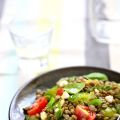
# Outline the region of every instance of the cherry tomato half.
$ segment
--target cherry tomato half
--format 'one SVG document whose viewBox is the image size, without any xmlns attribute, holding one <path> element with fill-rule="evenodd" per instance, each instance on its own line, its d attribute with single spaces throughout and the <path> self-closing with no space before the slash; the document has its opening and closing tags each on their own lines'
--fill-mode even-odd
<svg viewBox="0 0 120 120">
<path fill-rule="evenodd" d="M 77 120 L 84 120 L 82 119 L 87 120 L 95 120 L 96 114 L 94 112 L 90 111 L 89 107 L 80 105 L 77 105 L 76 110 L 75 108 L 75 113 L 77 117 Z"/>
<path fill-rule="evenodd" d="M 42 111 L 46 106 L 48 102 L 46 98 L 47 97 L 43 97 L 41 98 L 36 100 L 34 104 L 31 105 L 31 110 L 30 108 L 27 112 L 28 115 L 34 115 L 38 113 L 42 112 Z"/>
</svg>

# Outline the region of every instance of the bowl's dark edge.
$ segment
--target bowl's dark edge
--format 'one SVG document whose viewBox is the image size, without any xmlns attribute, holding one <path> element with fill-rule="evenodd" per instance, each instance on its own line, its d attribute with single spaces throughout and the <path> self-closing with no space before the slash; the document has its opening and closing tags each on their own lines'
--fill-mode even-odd
<svg viewBox="0 0 120 120">
<path fill-rule="evenodd" d="M 11 120 L 11 115 L 10 115 L 12 107 L 14 104 L 13 104 L 17 96 L 21 91 L 21 90 L 27 86 L 30 82 L 34 81 L 40 77 L 41 76 L 45 76 L 43 75 L 49 74 L 55 71 L 60 71 L 66 69 L 77 69 L 82 68 L 80 69 L 84 68 L 89 69 L 101 70 L 111 72 L 117 74 L 119 74 L 120 76 L 120 73 L 116 71 L 104 68 L 100 67 L 86 66 L 74 66 L 70 67 L 67 67 L 59 68 L 52 70 L 49 71 L 41 74 L 36 77 L 37 78 L 32 79 L 28 82 L 24 84 L 21 88 L 19 88 L 13 97 L 10 103 L 9 109 L 8 112 L 8 116 L 9 120 Z"/>
</svg>

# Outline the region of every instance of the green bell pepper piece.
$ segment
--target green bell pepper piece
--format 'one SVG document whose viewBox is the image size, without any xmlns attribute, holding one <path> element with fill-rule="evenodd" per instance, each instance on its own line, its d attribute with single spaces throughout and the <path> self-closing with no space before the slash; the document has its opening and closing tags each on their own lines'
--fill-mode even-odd
<svg viewBox="0 0 120 120">
<path fill-rule="evenodd" d="M 49 89 L 45 92 L 45 96 L 49 99 L 52 97 L 55 97 L 56 95 L 56 91 L 57 93 L 58 86 L 56 86 L 52 87 L 51 89 Z"/>
<path fill-rule="evenodd" d="M 95 98 L 95 96 L 93 92 L 89 92 L 91 93 L 80 93 L 73 95 L 72 95 L 67 99 L 70 101 L 74 103 L 75 101 L 75 103 L 79 102 L 88 104 L 88 103 L 90 100 Z"/>
<path fill-rule="evenodd" d="M 106 117 L 110 117 L 115 116 L 113 115 L 117 113 L 115 108 L 113 108 L 107 107 L 106 109 L 102 111 L 103 115 Z"/>
<path fill-rule="evenodd" d="M 94 99 L 90 101 L 89 104 L 90 105 L 98 106 L 102 104 L 102 100 L 100 99 Z"/>
<path fill-rule="evenodd" d="M 55 116 L 57 119 L 57 120 L 62 116 L 63 112 L 61 108 L 56 108 L 55 112 Z"/>
<path fill-rule="evenodd" d="M 48 108 L 52 107 L 52 106 L 55 102 L 55 98 L 53 97 L 52 96 L 48 104 L 47 103 L 47 107 L 50 107 Z"/>
</svg>

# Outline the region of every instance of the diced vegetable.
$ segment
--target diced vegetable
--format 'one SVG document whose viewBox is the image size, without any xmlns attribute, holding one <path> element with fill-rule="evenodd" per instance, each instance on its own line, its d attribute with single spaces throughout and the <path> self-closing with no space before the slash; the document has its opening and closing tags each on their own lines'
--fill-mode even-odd
<svg viewBox="0 0 120 120">
<path fill-rule="evenodd" d="M 61 108 L 56 108 L 55 111 L 55 116 L 57 119 L 57 120 L 62 116 L 63 112 Z"/>
<path fill-rule="evenodd" d="M 88 79 L 92 79 L 92 80 L 96 79 L 105 81 L 109 79 L 108 78 L 105 74 L 96 72 L 95 73 L 91 73 L 87 75 L 84 75 L 84 77 L 86 77 Z"/>
<path fill-rule="evenodd" d="M 101 112 L 105 115 L 104 116 L 108 117 L 112 117 L 115 113 L 116 115 L 116 109 L 114 108 L 107 107 L 106 109 Z"/>
<path fill-rule="evenodd" d="M 113 96 L 109 95 L 105 97 L 105 100 L 110 103 L 112 103 L 114 99 Z"/>
<path fill-rule="evenodd" d="M 40 113 L 40 116 L 41 120 L 46 120 L 47 118 L 47 113 L 43 111 L 43 112 Z"/>
<path fill-rule="evenodd" d="M 63 88 L 59 88 L 58 87 L 57 92 L 56 94 L 60 96 L 62 96 L 62 95 L 64 91 L 64 89 Z"/>
<path fill-rule="evenodd" d="M 53 97 L 52 96 L 48 104 L 47 103 L 47 107 L 50 107 L 48 108 L 52 107 L 52 106 L 55 102 L 55 98 Z"/>
<path fill-rule="evenodd" d="M 27 112 L 27 114 L 31 116 L 32 115 L 36 115 L 36 114 L 41 112 L 46 106 L 48 102 L 46 98 L 47 97 L 43 97 L 35 101 L 35 103 L 31 105 L 31 110 L 30 108 Z"/>
<path fill-rule="evenodd" d="M 90 111 L 90 110 L 87 106 L 77 105 L 76 110 L 75 108 L 75 113 L 77 117 L 77 120 L 83 120 L 81 119 L 88 120 L 95 120 L 96 115 L 95 114 L 94 112 Z"/>
<path fill-rule="evenodd" d="M 60 100 L 60 105 L 63 106 L 65 102 L 65 100 L 63 99 Z"/>
<path fill-rule="evenodd" d="M 72 83 L 74 84 L 70 84 L 64 87 L 64 90 L 68 92 L 70 94 L 75 94 L 79 92 L 85 87 L 85 83 Z"/>
<path fill-rule="evenodd" d="M 90 105 L 98 106 L 102 104 L 102 100 L 100 99 L 94 99 L 90 101 L 89 104 Z"/>
<path fill-rule="evenodd" d="M 67 99 L 71 96 L 65 91 L 64 91 L 62 96 L 60 97 L 63 99 Z"/>
<path fill-rule="evenodd" d="M 91 93 L 80 93 L 73 95 L 70 96 L 68 100 L 74 103 L 75 101 L 75 103 L 79 102 L 88 104 L 88 103 L 90 100 L 95 98 L 95 96 L 93 92 L 89 92 Z"/>
<path fill-rule="evenodd" d="M 57 101 L 54 105 L 53 107 L 55 108 L 53 109 L 60 108 L 62 107 L 60 101 Z"/>
<path fill-rule="evenodd" d="M 62 115 L 63 113 L 62 108 L 61 101 L 59 101 L 55 103 L 53 107 L 54 107 L 54 112 L 56 119 L 59 119 Z"/>
<path fill-rule="evenodd" d="M 49 98 L 50 100 L 50 97 L 55 97 L 56 95 L 57 89 L 58 91 L 58 86 L 56 86 L 52 87 L 51 89 L 49 89 L 45 92 L 45 96 Z"/>
<path fill-rule="evenodd" d="M 59 87 L 63 87 L 67 85 L 68 85 L 68 81 L 64 79 L 62 79 L 58 81 L 57 84 Z"/>
</svg>

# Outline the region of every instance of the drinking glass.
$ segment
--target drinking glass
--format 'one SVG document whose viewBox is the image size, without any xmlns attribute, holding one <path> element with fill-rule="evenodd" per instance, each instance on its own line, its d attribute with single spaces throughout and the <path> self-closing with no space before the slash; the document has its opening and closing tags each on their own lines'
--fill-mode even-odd
<svg viewBox="0 0 120 120">
<path fill-rule="evenodd" d="M 120 28 L 120 9 L 119 4 L 120 6 L 120 0 L 90 0 L 89 3 L 89 7 L 88 9 L 89 13 L 90 29 L 91 34 L 98 42 L 105 43 L 120 43 L 120 32 L 119 34 Z"/>
<path fill-rule="evenodd" d="M 25 73 L 32 74 L 30 75 L 35 75 L 42 72 L 47 69 L 48 65 L 48 61 L 50 52 L 50 48 L 52 36 L 53 29 L 52 25 L 49 20 L 40 20 L 35 22 L 23 21 L 15 21 L 15 20 L 10 23 L 9 31 L 13 41 L 14 41 L 17 52 L 17 54 L 19 58 L 19 65 L 21 70 Z"/>
</svg>

